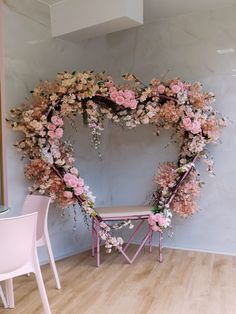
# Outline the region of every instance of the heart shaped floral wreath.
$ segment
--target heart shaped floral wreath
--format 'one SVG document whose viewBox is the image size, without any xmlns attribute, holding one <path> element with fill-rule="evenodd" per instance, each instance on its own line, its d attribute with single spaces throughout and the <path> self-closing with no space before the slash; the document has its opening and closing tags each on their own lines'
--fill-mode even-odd
<svg viewBox="0 0 236 314">
<path fill-rule="evenodd" d="M 71 119 L 78 113 L 82 114 L 84 122 L 91 130 L 92 137 L 95 148 L 99 148 L 101 133 L 104 127 L 102 122 L 106 118 L 124 127 L 131 129 L 141 124 L 150 124 L 155 125 L 157 136 L 160 128 L 174 129 L 177 136 L 180 149 L 178 162 L 167 162 L 160 165 L 158 174 L 153 178 L 157 186 L 152 198 L 153 213 L 149 218 L 149 223 L 154 231 L 161 231 L 171 225 L 172 210 L 183 217 L 189 216 L 197 211 L 196 199 L 199 194 L 201 185 L 198 174 L 194 166 L 196 159 L 202 157 L 206 160 L 209 172 L 212 172 L 213 161 L 208 156 L 206 149 L 207 144 L 217 142 L 221 128 L 225 125 L 225 119 L 210 106 L 214 99 L 213 93 L 203 93 L 201 83 L 192 84 L 176 79 L 161 81 L 155 78 L 146 86 L 132 74 L 123 75 L 124 83 L 120 85 L 115 84 L 112 78 L 104 72 L 97 74 L 91 71 L 86 72 L 58 73 L 56 80 L 42 82 L 32 91 L 32 95 L 26 103 L 12 110 L 8 123 L 14 130 L 23 132 L 25 137 L 16 143 L 17 148 L 28 160 L 25 170 L 26 177 L 34 181 L 30 191 L 48 195 L 63 209 L 78 203 L 84 213 L 95 219 L 100 226 L 100 236 L 105 242 L 108 253 L 114 247 L 120 248 L 123 242 L 121 238 L 112 236 L 110 226 L 105 223 L 94 209 L 95 198 L 84 182 L 74 164 L 73 149 L 72 145 L 62 140 L 64 119 Z"/>
</svg>

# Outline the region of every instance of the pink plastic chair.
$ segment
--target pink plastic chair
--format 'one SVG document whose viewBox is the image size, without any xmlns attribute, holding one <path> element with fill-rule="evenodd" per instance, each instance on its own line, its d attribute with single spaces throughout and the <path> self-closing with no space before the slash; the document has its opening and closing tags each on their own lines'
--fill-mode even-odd
<svg viewBox="0 0 236 314">
<path fill-rule="evenodd" d="M 1 254 L 0 263 L 0 281 L 6 281 L 7 292 L 9 307 L 13 308 L 14 304 L 12 278 L 33 272 L 35 274 L 44 309 L 46 314 L 50 314 L 51 313 L 45 288 L 41 272 L 36 249 L 36 235 L 37 213 L 32 213 L 32 214 L 10 218 L 0 219 L 0 250 Z"/>
<path fill-rule="evenodd" d="M 48 213 L 50 202 L 51 201 L 49 197 L 38 195 L 27 195 L 22 210 L 22 214 L 28 214 L 34 212 L 38 212 L 37 228 L 36 239 L 36 245 L 37 247 L 46 246 L 47 251 L 51 268 L 55 279 L 57 289 L 61 288 L 60 282 L 53 254 L 49 237 L 47 219 L 48 221 Z"/>
<path fill-rule="evenodd" d="M 1 285 L 0 286 L 0 296 L 2 300 L 4 307 L 5 308 L 9 307 L 8 306 L 7 302 L 4 295 Z"/>
</svg>

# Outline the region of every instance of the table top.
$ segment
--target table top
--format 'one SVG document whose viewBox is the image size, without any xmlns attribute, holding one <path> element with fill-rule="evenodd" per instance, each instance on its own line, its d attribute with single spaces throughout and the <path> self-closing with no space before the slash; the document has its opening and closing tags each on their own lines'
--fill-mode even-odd
<svg viewBox="0 0 236 314">
<path fill-rule="evenodd" d="M 9 209 L 9 207 L 7 206 L 0 205 L 0 214 L 2 214 L 8 211 Z"/>
<path fill-rule="evenodd" d="M 99 207 L 95 208 L 95 209 L 102 218 L 111 217 L 113 218 L 118 217 L 124 217 L 122 218 L 133 216 L 149 216 L 152 212 L 152 206 L 143 206 L 137 205 L 139 206 L 118 206 L 112 207 L 114 206 L 106 207 Z"/>
</svg>

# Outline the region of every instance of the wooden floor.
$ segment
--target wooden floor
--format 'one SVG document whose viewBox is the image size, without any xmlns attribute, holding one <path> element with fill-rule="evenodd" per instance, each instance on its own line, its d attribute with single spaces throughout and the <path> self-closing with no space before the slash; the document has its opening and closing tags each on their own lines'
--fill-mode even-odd
<svg viewBox="0 0 236 314">
<path fill-rule="evenodd" d="M 45 265 L 42 269 L 51 308 L 53 314 L 147 314 L 236 314 L 236 257 L 168 249 L 164 249 L 164 263 L 160 264 L 157 260 L 157 249 L 150 255 L 147 249 L 140 256 L 133 265 L 128 265 L 118 253 L 103 254 L 101 268 L 95 268 L 95 260 L 91 256 L 89 251 L 60 261 L 57 264 L 61 279 L 62 287 L 61 291 L 56 291 L 49 267 Z M 5 310 L 0 307 L 0 313 L 19 314 L 43 313 L 39 295 L 33 275 L 29 277 L 25 276 L 14 279 L 14 285 L 16 308 L 12 310 Z M 134 245 L 131 250 L 135 249 Z"/>
</svg>

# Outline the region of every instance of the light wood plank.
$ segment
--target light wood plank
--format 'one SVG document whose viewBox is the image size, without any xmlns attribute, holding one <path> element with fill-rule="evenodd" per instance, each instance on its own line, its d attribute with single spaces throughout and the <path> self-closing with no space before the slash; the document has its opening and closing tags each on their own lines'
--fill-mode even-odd
<svg viewBox="0 0 236 314">
<path fill-rule="evenodd" d="M 204 253 L 168 249 L 164 249 L 165 262 L 161 264 L 157 261 L 158 256 L 156 248 L 151 255 L 146 248 L 132 266 L 127 264 L 124 259 L 115 252 L 108 255 L 102 252 L 102 263 L 99 269 L 95 267 L 95 261 L 90 252 L 82 253 L 57 262 L 62 285 L 61 291 L 56 290 L 49 266 L 43 266 L 42 270 L 52 312 L 56 314 L 164 314 L 236 314 L 236 257 Z M 37 314 L 42 313 L 42 307 L 34 276 L 22 276 L 15 279 L 14 284 L 16 308 L 10 312 L 0 307 L 0 313 L 23 314 Z M 128 253 L 133 253 L 137 246 L 133 245 Z"/>
</svg>

